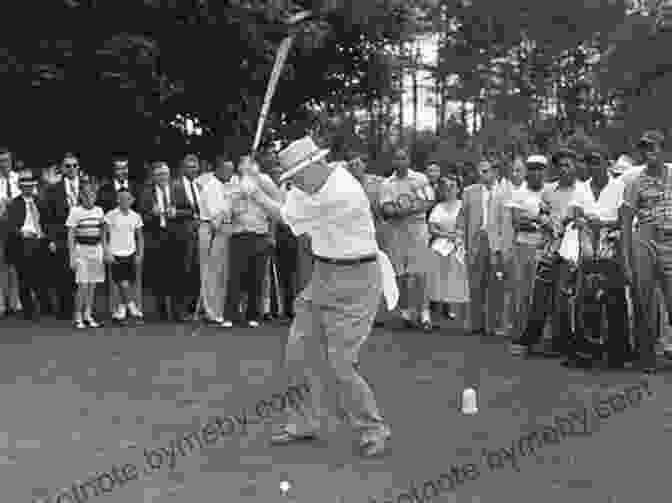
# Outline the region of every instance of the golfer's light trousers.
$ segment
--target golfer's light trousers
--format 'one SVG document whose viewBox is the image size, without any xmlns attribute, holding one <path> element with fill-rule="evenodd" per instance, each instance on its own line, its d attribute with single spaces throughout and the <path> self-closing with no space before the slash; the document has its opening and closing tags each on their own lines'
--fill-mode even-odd
<svg viewBox="0 0 672 503">
<path fill-rule="evenodd" d="M 295 316 L 286 348 L 285 363 L 290 374 L 291 384 L 309 383 L 311 392 L 307 399 L 295 410 L 290 411 L 289 426 L 297 433 L 313 433 L 320 427 L 320 416 L 324 415 L 323 402 L 326 390 L 333 386 L 337 401 L 332 400 L 332 404 L 340 410 L 340 417 L 348 419 L 352 428 L 360 433 L 375 434 L 386 430 L 371 387 L 357 371 L 359 351 L 369 334 L 378 309 L 382 291 L 382 280 L 380 266 L 377 261 L 351 266 L 327 264 L 316 259 L 310 283 L 295 300 Z"/>
</svg>

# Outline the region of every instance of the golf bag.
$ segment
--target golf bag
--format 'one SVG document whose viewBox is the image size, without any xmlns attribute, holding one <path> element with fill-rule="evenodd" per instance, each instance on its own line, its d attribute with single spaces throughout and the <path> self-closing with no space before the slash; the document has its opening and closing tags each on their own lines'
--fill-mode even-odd
<svg viewBox="0 0 672 503">
<path fill-rule="evenodd" d="M 553 320 L 561 325 L 554 328 L 554 334 L 559 337 L 554 336 L 552 352 L 566 353 L 565 343 L 571 332 L 569 309 L 571 290 L 567 285 L 571 285 L 573 272 L 570 266 L 558 253 L 562 239 L 560 235 L 554 234 L 548 236 L 544 249 L 537 263 L 534 287 L 527 325 L 519 342 L 522 345 L 529 347 L 542 341 L 545 326 L 548 319 L 554 312 L 558 315 Z"/>
<path fill-rule="evenodd" d="M 575 299 L 573 316 L 574 328 L 570 345 L 570 358 L 576 360 L 600 362 L 606 354 L 610 364 L 620 366 L 625 362 L 631 351 L 629 343 L 629 302 L 626 293 L 626 284 L 621 263 L 620 250 L 620 231 L 613 226 L 595 229 L 585 228 L 581 230 L 580 249 Z"/>
</svg>

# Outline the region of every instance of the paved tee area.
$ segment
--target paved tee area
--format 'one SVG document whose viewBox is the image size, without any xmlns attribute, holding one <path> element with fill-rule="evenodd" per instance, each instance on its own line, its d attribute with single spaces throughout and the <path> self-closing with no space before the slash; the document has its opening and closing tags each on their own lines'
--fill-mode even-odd
<svg viewBox="0 0 672 503">
<path fill-rule="evenodd" d="M 453 327 L 433 334 L 378 328 L 363 350 L 360 366 L 375 388 L 380 405 L 393 430 L 392 453 L 377 460 L 361 460 L 356 454 L 355 439 L 345 427 L 330 429 L 319 444 L 269 448 L 270 424 L 249 425 L 247 435 L 235 434 L 178 459 L 173 473 L 165 466 L 147 479 L 135 480 L 87 501 L 115 503 L 332 503 L 411 502 L 399 494 L 450 471 L 451 465 L 478 464 L 479 477 L 430 501 L 453 503 L 566 503 L 669 503 L 672 453 L 672 372 L 664 372 L 647 380 L 653 395 L 602 422 L 590 420 L 591 434 L 543 446 L 536 455 L 520 459 L 518 473 L 509 464 L 495 472 L 489 470 L 482 451 L 506 447 L 527 431 L 641 381 L 638 372 L 589 372 L 564 369 L 553 360 L 519 360 L 509 357 L 503 340 L 468 337 Z M 143 467 L 143 450 L 167 446 L 171 440 L 200 428 L 212 417 L 240 414 L 244 408 L 251 414 L 257 402 L 287 388 L 281 372 L 281 355 L 288 328 L 280 325 L 230 331 L 194 325 L 147 325 L 136 328 L 109 327 L 92 332 L 75 332 L 67 324 L 49 321 L 37 327 L 17 321 L 0 322 L 0 503 L 26 503 L 48 497 L 54 502 L 59 489 L 129 463 Z M 466 386 L 477 388 L 479 412 L 474 416 L 462 416 L 457 399 Z M 289 498 L 278 490 L 283 479 L 293 483 Z"/>
</svg>

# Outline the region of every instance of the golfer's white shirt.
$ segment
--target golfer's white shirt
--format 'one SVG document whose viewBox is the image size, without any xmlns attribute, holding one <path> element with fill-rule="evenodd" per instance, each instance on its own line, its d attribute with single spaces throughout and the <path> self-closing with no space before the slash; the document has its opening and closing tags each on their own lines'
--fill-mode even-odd
<svg viewBox="0 0 672 503">
<path fill-rule="evenodd" d="M 214 177 L 204 185 L 200 194 L 200 207 L 201 211 L 200 216 L 202 221 L 212 222 L 224 212 L 230 213 L 231 209 L 231 198 L 224 183 Z"/>
<path fill-rule="evenodd" d="M 384 294 L 390 310 L 396 307 L 399 296 L 394 271 L 387 255 L 378 249 L 373 218 L 368 197 L 361 185 L 346 168 L 339 166 L 334 169 L 324 185 L 318 192 L 312 195 L 307 194 L 294 187 L 290 189 L 281 211 L 283 220 L 288 224 L 295 235 L 310 234 L 314 254 L 327 258 L 340 259 L 353 259 L 378 254 L 382 273 Z"/>
</svg>

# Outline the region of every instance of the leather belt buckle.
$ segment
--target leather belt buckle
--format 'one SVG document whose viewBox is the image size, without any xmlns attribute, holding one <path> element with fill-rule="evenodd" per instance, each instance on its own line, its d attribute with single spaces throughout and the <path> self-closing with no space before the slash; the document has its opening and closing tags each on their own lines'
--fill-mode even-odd
<svg viewBox="0 0 672 503">
<path fill-rule="evenodd" d="M 316 260 L 327 264 L 343 266 L 354 266 L 375 261 L 377 258 L 377 254 L 368 256 L 351 259 L 340 259 L 323 257 L 315 255 L 313 256 Z"/>
</svg>

